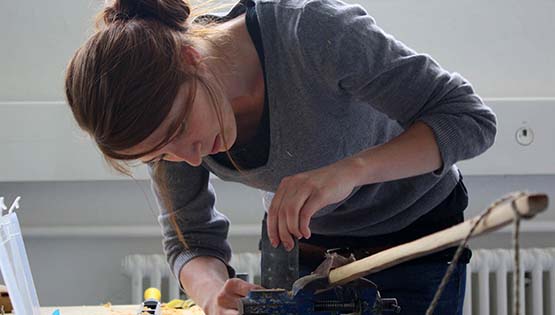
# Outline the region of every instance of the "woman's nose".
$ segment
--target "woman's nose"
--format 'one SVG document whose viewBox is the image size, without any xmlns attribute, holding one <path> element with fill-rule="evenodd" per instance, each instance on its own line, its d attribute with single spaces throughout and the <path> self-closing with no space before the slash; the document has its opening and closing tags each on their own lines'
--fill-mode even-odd
<svg viewBox="0 0 555 315">
<path fill-rule="evenodd" d="M 169 157 L 165 159 L 172 161 L 177 162 L 182 162 L 182 161 L 186 162 L 192 166 L 198 166 L 202 164 L 201 144 L 200 142 L 196 142 L 189 146 L 170 144 L 170 147 L 167 148 L 167 150 Z"/>
</svg>

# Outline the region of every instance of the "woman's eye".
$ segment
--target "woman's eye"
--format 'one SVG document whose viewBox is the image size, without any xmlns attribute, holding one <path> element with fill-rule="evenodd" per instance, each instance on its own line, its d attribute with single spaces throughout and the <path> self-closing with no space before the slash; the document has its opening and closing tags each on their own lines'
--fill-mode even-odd
<svg viewBox="0 0 555 315">
<path fill-rule="evenodd" d="M 185 129 L 184 124 L 181 124 L 178 129 L 177 129 L 175 133 L 170 140 L 170 142 L 172 142 L 177 139 L 180 139 L 185 133 Z"/>
<path fill-rule="evenodd" d="M 167 155 L 165 154 L 163 154 L 159 156 L 148 161 L 142 163 L 145 163 L 143 164 L 155 163 L 162 162 L 160 161 L 164 160 Z"/>
<path fill-rule="evenodd" d="M 182 123 L 179 128 L 177 137 L 181 137 L 185 134 L 186 128 L 184 123 Z"/>
</svg>

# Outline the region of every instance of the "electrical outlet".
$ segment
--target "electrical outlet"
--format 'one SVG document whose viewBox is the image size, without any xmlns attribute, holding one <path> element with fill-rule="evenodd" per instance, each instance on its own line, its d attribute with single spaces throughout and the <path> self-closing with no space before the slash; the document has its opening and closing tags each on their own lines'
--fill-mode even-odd
<svg viewBox="0 0 555 315">
<path fill-rule="evenodd" d="M 531 145 L 534 139 L 534 135 L 533 130 L 529 127 L 520 127 L 516 132 L 516 141 L 521 145 L 526 146 Z"/>
</svg>

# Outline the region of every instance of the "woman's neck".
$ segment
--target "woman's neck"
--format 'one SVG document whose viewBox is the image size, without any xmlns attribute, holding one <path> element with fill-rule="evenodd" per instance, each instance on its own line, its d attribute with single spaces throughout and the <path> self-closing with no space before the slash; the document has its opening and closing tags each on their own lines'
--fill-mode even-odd
<svg viewBox="0 0 555 315">
<path fill-rule="evenodd" d="M 219 57 L 207 60 L 209 67 L 219 76 L 224 88 L 224 92 L 231 105 L 236 118 L 238 133 L 238 143 L 248 141 L 255 132 L 262 116 L 264 101 L 264 75 L 258 54 L 246 27 L 245 16 L 241 15 L 216 27 L 221 29 L 228 34 L 228 39 L 219 47 L 208 46 L 206 54 Z"/>
</svg>

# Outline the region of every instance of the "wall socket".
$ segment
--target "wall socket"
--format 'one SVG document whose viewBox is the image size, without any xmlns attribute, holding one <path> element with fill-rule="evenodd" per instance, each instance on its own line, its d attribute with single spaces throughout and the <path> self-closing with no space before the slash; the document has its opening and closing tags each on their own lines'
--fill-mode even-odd
<svg viewBox="0 0 555 315">
<path fill-rule="evenodd" d="M 527 146 L 531 144 L 534 140 L 534 134 L 533 130 L 529 127 L 521 127 L 516 131 L 516 135 L 515 136 L 516 140 L 520 145 Z"/>
</svg>

